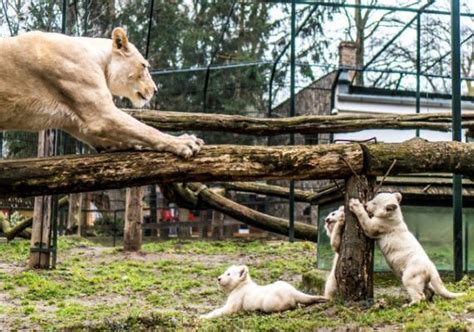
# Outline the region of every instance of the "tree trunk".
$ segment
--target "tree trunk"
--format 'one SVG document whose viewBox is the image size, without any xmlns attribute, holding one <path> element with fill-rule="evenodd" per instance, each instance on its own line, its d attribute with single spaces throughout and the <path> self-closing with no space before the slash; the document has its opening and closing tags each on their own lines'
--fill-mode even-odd
<svg viewBox="0 0 474 332">
<path fill-rule="evenodd" d="M 32 269 L 46 269 L 50 267 L 50 245 L 51 247 L 50 231 L 52 215 L 52 196 L 42 196 L 34 198 L 34 207 L 30 250 L 30 254 L 28 266 Z M 48 156 L 53 150 L 53 144 L 52 133 L 49 131 L 41 131 L 38 135 L 38 157 Z"/>
<path fill-rule="evenodd" d="M 228 132 L 242 134 L 262 136 L 266 136 L 295 133 L 302 134 L 353 132 L 368 129 L 429 129 L 441 131 L 451 131 L 451 112 L 446 112 L 423 114 L 408 114 L 404 115 L 394 114 L 307 115 L 283 118 L 260 118 L 235 115 L 171 112 L 144 110 L 123 109 L 124 111 L 145 123 L 160 130 L 172 131 L 195 130 Z M 465 113 L 463 117 L 463 128 L 474 128 L 474 114 Z"/>
<path fill-rule="evenodd" d="M 143 211 L 143 193 L 144 195 L 143 187 L 133 187 L 131 188 L 127 188 L 126 195 L 126 209 L 125 213 L 124 236 L 124 251 L 138 251 L 141 249 L 142 241 L 142 233 Z"/>
<path fill-rule="evenodd" d="M 372 195 L 372 189 L 366 190 L 367 187 L 372 188 L 365 177 L 359 177 L 365 185 L 364 187 L 355 176 L 351 176 L 346 183 L 345 226 L 342 234 L 342 238 L 336 272 L 336 276 L 338 287 L 338 293 L 345 301 L 363 301 L 373 299 L 373 257 L 374 241 L 366 237 L 358 222 L 357 218 L 348 210 L 348 203 L 350 198 L 359 198 L 361 202 L 365 202 L 369 199 L 368 195 Z"/>
<path fill-rule="evenodd" d="M 68 217 L 66 229 L 66 234 L 73 234 L 73 228 L 76 226 L 79 230 L 83 219 L 82 214 L 82 199 L 83 195 L 80 193 L 76 193 L 71 195 L 70 193 L 69 198 Z"/>
</svg>

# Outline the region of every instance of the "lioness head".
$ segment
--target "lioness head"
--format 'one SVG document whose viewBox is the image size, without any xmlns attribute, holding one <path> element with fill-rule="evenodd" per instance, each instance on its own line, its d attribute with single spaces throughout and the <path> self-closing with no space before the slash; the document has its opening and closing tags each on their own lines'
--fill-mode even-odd
<svg viewBox="0 0 474 332">
<path fill-rule="evenodd" d="M 248 280 L 249 278 L 248 267 L 244 265 L 238 266 L 232 265 L 220 276 L 218 278 L 219 285 L 226 291 L 229 292 L 236 288 L 240 284 Z"/>
<path fill-rule="evenodd" d="M 149 64 L 135 47 L 134 45 L 129 42 L 125 32 L 122 28 L 115 28 L 112 33 L 112 53 L 111 60 L 108 67 L 109 82 L 109 86 L 112 94 L 116 96 L 128 97 L 135 107 L 143 107 L 153 96 L 157 92 L 157 88 L 149 72 Z"/>
<path fill-rule="evenodd" d="M 328 236 L 330 236 L 334 227 L 334 225 L 338 222 L 344 222 L 345 217 L 344 206 L 340 206 L 338 209 L 328 214 L 328 215 L 325 219 L 325 229 Z"/>
<path fill-rule="evenodd" d="M 401 193 L 396 192 L 394 193 L 380 193 L 373 199 L 366 204 L 366 210 L 370 216 L 374 216 L 380 218 L 388 218 L 396 214 L 401 213 L 400 208 L 400 204 L 402 197 Z"/>
</svg>

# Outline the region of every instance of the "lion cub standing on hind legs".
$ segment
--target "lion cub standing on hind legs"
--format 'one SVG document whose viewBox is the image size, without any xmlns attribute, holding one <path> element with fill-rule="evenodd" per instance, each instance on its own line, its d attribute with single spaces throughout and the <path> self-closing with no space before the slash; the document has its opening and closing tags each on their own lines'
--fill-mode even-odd
<svg viewBox="0 0 474 332">
<path fill-rule="evenodd" d="M 98 150 L 115 150 L 142 149 L 171 152 L 186 158 L 198 153 L 204 142 L 192 135 L 170 136 L 144 124 L 118 109 L 114 104 L 112 95 L 125 97 L 131 100 L 135 107 L 143 107 L 158 90 L 149 73 L 149 64 L 129 41 L 123 28 L 115 28 L 112 33 L 112 40 L 99 38 L 73 37 L 54 33 L 30 32 L 16 37 L 0 39 L 0 130 L 13 130 L 36 131 L 54 128 L 60 129 L 87 143 Z"/>
<path fill-rule="evenodd" d="M 232 265 L 217 279 L 220 285 L 229 295 L 227 300 L 224 306 L 199 317 L 205 319 L 215 318 L 223 315 L 235 313 L 243 311 L 261 311 L 267 313 L 284 311 L 295 308 L 298 303 L 303 304 L 309 304 L 325 302 L 328 300 L 325 297 L 305 294 L 297 290 L 291 285 L 283 281 L 278 281 L 268 285 L 262 286 L 258 285 L 250 279 L 249 271 L 247 266 L 236 266 Z"/>
<path fill-rule="evenodd" d="M 327 278 L 325 286 L 324 296 L 330 299 L 334 298 L 337 292 L 337 281 L 335 275 L 336 267 L 339 256 L 339 252 L 340 248 L 342 232 L 345 222 L 345 217 L 344 206 L 340 206 L 338 209 L 332 212 L 326 217 L 325 222 L 325 230 L 327 235 L 330 239 L 330 243 L 332 248 L 334 252 L 333 264 L 330 272 Z"/>
<path fill-rule="evenodd" d="M 368 237 L 376 240 L 388 264 L 396 275 L 400 278 L 411 299 L 409 306 L 432 297 L 433 292 L 445 298 L 455 298 L 465 295 L 465 293 L 452 293 L 446 289 L 435 266 L 429 258 L 420 244 L 408 229 L 403 219 L 400 204 L 402 197 L 401 193 L 381 193 L 366 204 L 367 212 L 358 199 L 350 199 L 349 208 L 357 217 L 364 232 Z"/>
</svg>

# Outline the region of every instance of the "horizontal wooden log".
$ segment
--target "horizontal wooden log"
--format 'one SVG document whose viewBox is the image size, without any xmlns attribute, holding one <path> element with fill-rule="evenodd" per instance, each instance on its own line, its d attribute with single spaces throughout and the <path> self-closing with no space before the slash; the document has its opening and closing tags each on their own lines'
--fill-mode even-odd
<svg viewBox="0 0 474 332">
<path fill-rule="evenodd" d="M 474 177 L 474 145 L 469 143 L 449 142 L 427 142 L 419 140 L 402 143 L 383 144 L 340 144 L 309 146 L 266 147 L 225 145 L 217 146 L 205 146 L 197 156 L 187 161 L 168 153 L 158 152 L 129 152 L 16 160 L 0 162 L 0 196 L 21 196 L 42 195 L 110 189 L 144 185 L 152 183 L 231 181 L 290 179 L 300 180 L 337 179 L 347 178 L 354 174 L 383 175 L 396 158 L 396 163 L 390 174 L 431 172 L 435 173 L 453 172 Z"/>
<path fill-rule="evenodd" d="M 451 131 L 452 119 L 450 112 L 423 114 L 400 115 L 396 114 L 375 114 L 323 115 L 313 115 L 282 118 L 261 118 L 233 115 L 197 113 L 168 112 L 152 110 L 143 110 L 123 109 L 128 113 L 145 123 L 158 129 L 170 131 L 196 130 L 209 131 L 218 131 L 252 135 L 267 136 L 293 133 L 306 134 L 352 132 L 368 129 L 428 129 L 440 131 Z M 463 116 L 463 128 L 474 128 L 474 112 L 465 112 Z"/>
<path fill-rule="evenodd" d="M 199 183 L 191 183 L 186 185 L 197 194 L 196 195 L 210 207 L 225 214 L 249 225 L 268 231 L 287 236 L 289 231 L 289 222 L 288 220 L 272 216 L 262 213 L 235 202 L 211 190 Z M 300 222 L 294 222 L 295 238 L 305 240 L 316 242 L 317 240 L 317 226 L 307 224 Z"/>
<path fill-rule="evenodd" d="M 92 155 L 54 157 L 5 161 L 0 161 L 0 196 L 18 195 L 22 196 L 91 191 L 101 189 L 112 189 L 150 184 L 197 181 L 203 182 L 214 181 L 245 181 L 261 179 L 276 179 L 293 178 L 299 180 L 325 178 L 345 178 L 352 173 L 345 161 L 349 161 L 357 172 L 362 171 L 363 159 L 361 146 L 355 144 L 341 145 L 270 147 L 220 145 L 222 146 L 205 146 L 198 155 L 191 159 L 186 160 L 164 152 L 122 152 Z"/>
<path fill-rule="evenodd" d="M 289 188 L 275 185 L 271 185 L 263 183 L 251 182 L 225 182 L 217 184 L 221 186 L 228 190 L 232 190 L 242 192 L 261 194 L 266 195 L 289 199 Z M 295 189 L 295 201 L 310 203 L 319 197 L 319 193 L 310 191 Z"/>
</svg>

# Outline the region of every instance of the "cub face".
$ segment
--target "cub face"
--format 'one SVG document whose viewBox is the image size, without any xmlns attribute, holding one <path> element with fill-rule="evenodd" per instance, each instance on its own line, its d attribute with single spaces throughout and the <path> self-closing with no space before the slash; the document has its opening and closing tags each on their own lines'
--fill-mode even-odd
<svg viewBox="0 0 474 332">
<path fill-rule="evenodd" d="M 221 275 L 218 278 L 218 282 L 221 287 L 225 290 L 229 292 L 236 288 L 239 284 L 247 279 L 248 273 L 248 267 L 244 265 L 238 266 L 232 265 Z"/>
<path fill-rule="evenodd" d="M 344 206 L 340 206 L 338 209 L 328 214 L 328 215 L 325 219 L 325 229 L 328 236 L 330 237 L 336 223 L 340 222 L 344 223 L 345 219 Z"/>
<path fill-rule="evenodd" d="M 401 193 L 395 192 L 397 193 L 380 193 L 373 199 L 366 204 L 366 209 L 369 215 L 369 216 L 373 216 L 379 218 L 387 218 L 392 216 L 397 213 L 400 213 L 400 204 L 402 197 Z"/>
<path fill-rule="evenodd" d="M 157 88 L 149 72 L 149 64 L 135 47 L 134 45 L 129 42 L 125 32 L 122 28 L 115 28 L 112 33 L 112 56 L 108 67 L 109 85 L 112 95 L 126 97 L 131 101 L 135 107 L 143 107 L 153 96 L 157 92 Z"/>
</svg>

